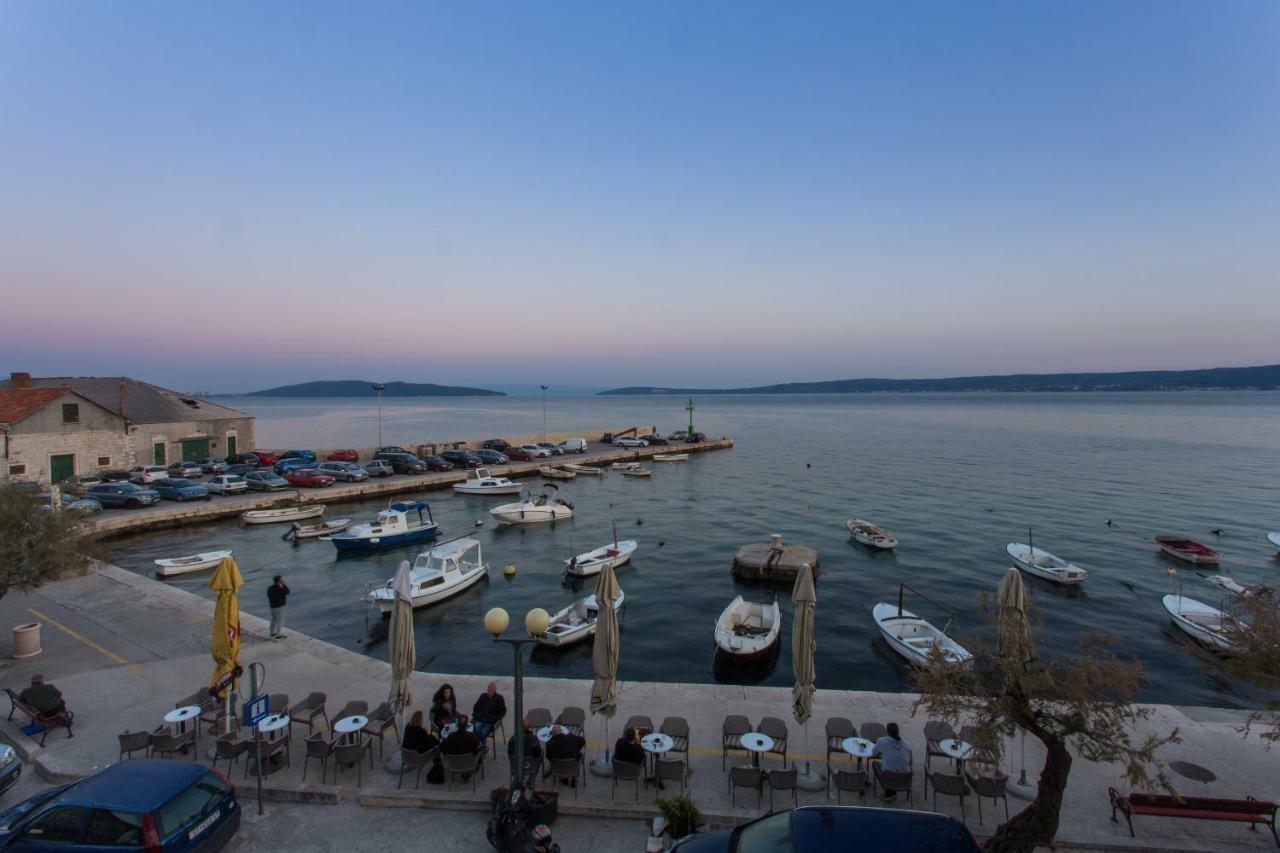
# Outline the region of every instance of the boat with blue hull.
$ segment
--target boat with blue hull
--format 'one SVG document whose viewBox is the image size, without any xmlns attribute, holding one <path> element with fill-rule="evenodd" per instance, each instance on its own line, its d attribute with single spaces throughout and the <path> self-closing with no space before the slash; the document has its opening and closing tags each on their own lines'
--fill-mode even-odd
<svg viewBox="0 0 1280 853">
<path fill-rule="evenodd" d="M 439 528 L 432 517 L 429 505 L 423 501 L 400 501 L 391 503 L 385 510 L 380 511 L 375 522 L 356 525 L 343 532 L 326 537 L 339 551 L 367 551 L 399 546 L 433 538 L 438 534 Z"/>
</svg>

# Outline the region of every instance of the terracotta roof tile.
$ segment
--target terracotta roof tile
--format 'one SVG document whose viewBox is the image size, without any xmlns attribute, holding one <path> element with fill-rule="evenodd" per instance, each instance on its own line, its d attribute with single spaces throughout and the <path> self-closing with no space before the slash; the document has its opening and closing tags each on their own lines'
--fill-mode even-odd
<svg viewBox="0 0 1280 853">
<path fill-rule="evenodd" d="M 0 423 L 14 423 L 37 411 L 70 391 L 68 387 L 46 387 L 38 388 L 0 389 Z"/>
</svg>

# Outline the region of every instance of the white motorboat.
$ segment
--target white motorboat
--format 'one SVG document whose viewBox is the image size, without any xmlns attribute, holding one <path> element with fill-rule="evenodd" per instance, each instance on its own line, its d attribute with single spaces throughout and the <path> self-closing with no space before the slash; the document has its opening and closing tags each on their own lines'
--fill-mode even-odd
<svg viewBox="0 0 1280 853">
<path fill-rule="evenodd" d="M 1240 628 L 1240 623 L 1233 617 L 1212 606 L 1179 594 L 1166 594 L 1161 601 L 1177 627 L 1200 642 L 1224 651 L 1232 651 L 1237 647 L 1230 633 Z"/>
<path fill-rule="evenodd" d="M 342 518 L 305 525 L 294 522 L 290 530 L 284 534 L 283 539 L 295 541 L 326 536 L 343 531 L 350 525 L 352 519 Z"/>
<path fill-rule="evenodd" d="M 240 517 L 245 524 L 256 524 L 298 521 L 321 516 L 325 513 L 326 507 L 322 504 L 311 504 L 309 505 L 298 505 L 274 509 L 245 511 Z"/>
<path fill-rule="evenodd" d="M 1230 576 L 1220 574 L 1207 577 L 1207 581 L 1225 591 L 1241 597 L 1253 597 L 1264 593 L 1266 588 L 1260 585 L 1248 585 L 1240 583 Z"/>
<path fill-rule="evenodd" d="M 940 662 L 951 665 L 969 665 L 972 661 L 971 653 L 941 630 L 924 619 L 898 605 L 880 602 L 873 609 L 873 618 L 886 641 L 892 649 L 914 665 L 929 668 Z"/>
<path fill-rule="evenodd" d="M 489 565 L 483 561 L 480 541 L 469 538 L 461 538 L 437 545 L 416 557 L 410 573 L 412 605 L 415 609 L 442 601 L 462 592 L 487 576 Z M 383 585 L 369 590 L 365 599 L 371 604 L 378 606 L 383 614 L 389 614 L 394 607 L 396 595 L 393 585 L 394 577 Z"/>
<path fill-rule="evenodd" d="M 232 550 L 222 550 L 175 558 L 153 560 L 156 567 L 156 574 L 160 577 L 168 577 L 210 569 L 216 567 L 223 559 L 231 556 Z"/>
<path fill-rule="evenodd" d="M 668 454 L 657 454 L 651 457 L 653 461 L 660 462 L 675 462 L 686 461 L 690 458 L 688 453 L 670 453 Z"/>
<path fill-rule="evenodd" d="M 496 495 L 519 494 L 522 488 L 521 484 L 504 477 L 490 475 L 487 468 L 477 468 L 470 471 L 467 480 L 453 485 L 453 491 L 458 494 L 471 495 Z"/>
<path fill-rule="evenodd" d="M 386 509 L 379 512 L 374 522 L 355 525 L 348 530 L 324 537 L 339 551 L 366 551 L 398 546 L 435 537 L 439 529 L 433 519 L 429 505 L 423 501 L 410 500 L 393 502 Z M 416 511 L 416 519 L 409 514 Z"/>
<path fill-rule="evenodd" d="M 585 639 L 595 634 L 599 613 L 596 595 L 592 594 L 577 601 L 553 615 L 545 632 L 536 637 L 540 644 L 556 647 L 562 647 Z M 620 589 L 613 603 L 615 613 L 624 605 L 625 593 Z"/>
<path fill-rule="evenodd" d="M 764 604 L 745 601 L 740 594 L 732 600 L 716 621 L 714 635 L 716 647 L 737 661 L 747 661 L 764 655 L 780 640 L 781 616 L 776 598 L 772 603 Z"/>
<path fill-rule="evenodd" d="M 640 464 L 637 462 L 631 461 L 633 462 L 614 462 L 610 467 L 614 470 L 624 471 L 627 470 L 632 470 L 640 468 Z"/>
<path fill-rule="evenodd" d="M 1280 532 L 1271 532 L 1267 534 L 1267 538 L 1270 543 L 1277 548 L 1278 552 L 1280 552 Z"/>
<path fill-rule="evenodd" d="M 563 470 L 571 471 L 577 474 L 582 474 L 596 476 L 603 476 L 605 472 L 604 469 L 599 467 L 574 463 L 567 463 L 562 466 Z"/>
<path fill-rule="evenodd" d="M 1071 585 L 1082 583 L 1089 576 L 1087 571 L 1042 549 L 1029 544 L 1019 543 L 1009 543 L 1006 550 L 1014 562 L 1015 567 L 1026 573 L 1060 584 Z"/>
<path fill-rule="evenodd" d="M 898 541 L 893 535 L 876 525 L 868 521 L 856 518 L 852 518 L 846 522 L 846 526 L 849 530 L 854 540 L 869 547 L 881 550 L 890 550 L 896 547 Z"/>
<path fill-rule="evenodd" d="M 614 542 L 564 561 L 566 565 L 565 574 L 572 577 L 587 577 L 599 574 L 607 565 L 615 569 L 627 563 L 638 546 L 636 540 L 625 540 L 620 542 Z"/>
<path fill-rule="evenodd" d="M 637 467 L 635 468 L 624 469 L 619 472 L 624 476 L 637 477 L 652 477 L 652 471 L 644 468 Z"/>
<path fill-rule="evenodd" d="M 541 476 L 552 479 L 563 480 L 570 480 L 575 479 L 577 475 L 574 471 L 543 465 L 538 470 Z"/>
<path fill-rule="evenodd" d="M 490 514 L 498 521 L 504 523 L 536 523 L 570 519 L 574 513 L 572 504 L 555 496 L 556 485 L 543 483 L 543 492 L 535 498 L 531 493 L 522 501 L 497 506 L 490 509 Z"/>
</svg>

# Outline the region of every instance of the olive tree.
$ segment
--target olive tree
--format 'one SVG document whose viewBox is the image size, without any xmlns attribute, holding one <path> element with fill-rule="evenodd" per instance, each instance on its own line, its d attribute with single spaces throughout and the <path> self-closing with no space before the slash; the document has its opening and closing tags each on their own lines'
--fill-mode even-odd
<svg viewBox="0 0 1280 853">
<path fill-rule="evenodd" d="M 83 569 L 91 558 L 93 544 L 86 535 L 75 512 L 51 511 L 32 495 L 10 486 L 0 486 L 0 599 L 11 590 L 29 591 L 44 583 Z"/>
</svg>

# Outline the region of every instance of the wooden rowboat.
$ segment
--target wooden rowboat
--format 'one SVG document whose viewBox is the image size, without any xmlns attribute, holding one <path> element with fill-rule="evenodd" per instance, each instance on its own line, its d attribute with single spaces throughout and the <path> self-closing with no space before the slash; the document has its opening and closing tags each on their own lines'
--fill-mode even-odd
<svg viewBox="0 0 1280 853">
<path fill-rule="evenodd" d="M 352 519 L 344 518 L 305 525 L 294 522 L 291 528 L 282 538 L 288 541 L 295 541 L 305 539 L 322 537 L 326 535 L 343 531 L 350 525 Z"/>
<path fill-rule="evenodd" d="M 638 468 L 623 469 L 619 472 L 625 476 L 638 477 L 649 477 L 653 474 L 650 469 Z"/>
<path fill-rule="evenodd" d="M 603 468 L 594 466 L 571 463 L 567 463 L 562 466 L 563 470 L 571 471 L 577 474 L 581 474 L 597 476 L 603 476 L 605 472 Z"/>
<path fill-rule="evenodd" d="M 748 602 L 740 595 L 732 600 L 716 621 L 714 635 L 717 648 L 735 661 L 743 662 L 757 658 L 765 654 L 780 640 L 781 616 L 777 601 L 767 604 Z"/>
<path fill-rule="evenodd" d="M 658 454 L 651 457 L 653 461 L 660 462 L 672 462 L 687 461 L 689 458 L 689 454 L 685 453 L 673 453 L 669 454 Z"/>
<path fill-rule="evenodd" d="M 168 577 L 210 569 L 215 567 L 224 559 L 231 556 L 232 550 L 222 550 L 175 558 L 154 560 L 157 577 Z"/>
<path fill-rule="evenodd" d="M 575 472 L 545 465 L 539 467 L 539 473 L 544 477 L 560 480 L 572 480 L 577 476 Z"/>
<path fill-rule="evenodd" d="M 855 541 L 867 546 L 881 550 L 891 550 L 898 544 L 897 539 L 887 531 L 870 522 L 856 518 L 847 520 L 846 525 Z"/>
<path fill-rule="evenodd" d="M 1164 552 L 1172 556 L 1192 563 L 1216 565 L 1221 562 L 1221 555 L 1214 550 L 1204 545 L 1189 539 L 1167 535 L 1154 537 L 1156 542 Z"/>
<path fill-rule="evenodd" d="M 245 511 L 240 517 L 242 521 L 248 524 L 256 524 L 298 521 L 323 515 L 326 508 L 323 504 L 313 504 L 309 505 L 298 505 L 274 509 Z"/>
</svg>

